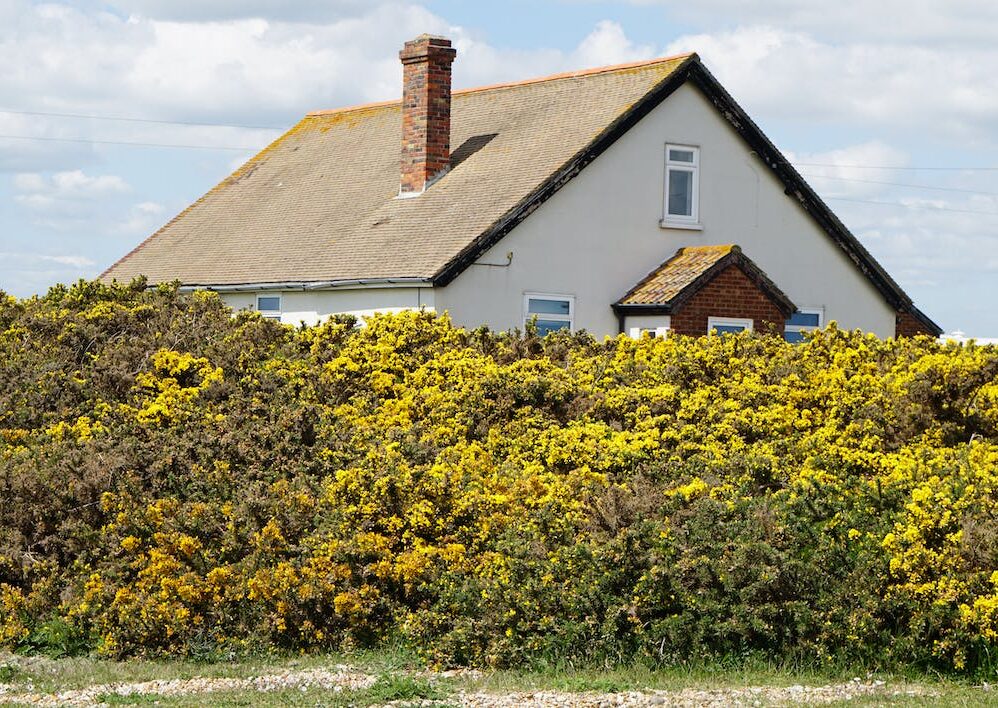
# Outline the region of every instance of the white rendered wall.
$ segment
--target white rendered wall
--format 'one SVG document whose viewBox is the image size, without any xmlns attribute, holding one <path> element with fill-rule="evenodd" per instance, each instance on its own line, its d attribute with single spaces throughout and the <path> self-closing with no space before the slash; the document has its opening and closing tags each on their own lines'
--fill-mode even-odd
<svg viewBox="0 0 998 708">
<path fill-rule="evenodd" d="M 472 266 L 436 294 L 437 311 L 448 310 L 456 323 L 471 326 L 484 323 L 497 330 L 523 326 L 524 292 L 566 293 L 575 295 L 575 326 L 599 335 L 616 335 L 619 325 L 610 305 L 684 245 L 738 244 L 800 308 L 823 307 L 826 323 L 835 320 L 844 328 L 859 328 L 886 337 L 895 335 L 895 312 L 838 247 L 783 190 L 783 186 L 694 87 L 685 84 L 484 255 L 480 262 L 502 263 L 510 250 L 515 255 L 509 268 Z M 700 186 L 699 211 L 702 230 L 663 229 L 664 147 L 667 142 L 700 146 Z"/>
<path fill-rule="evenodd" d="M 634 337 L 636 333 L 640 335 L 642 330 L 659 330 L 663 328 L 667 329 L 671 328 L 671 317 L 668 315 L 630 315 L 625 317 L 624 332 L 630 336 Z"/>
<path fill-rule="evenodd" d="M 255 309 L 257 295 L 280 295 L 282 308 L 281 319 L 283 323 L 296 325 L 303 323 L 313 325 L 337 313 L 350 314 L 363 318 L 377 312 L 385 313 L 413 309 L 434 310 L 434 289 L 429 287 L 361 287 L 357 288 L 303 291 L 299 290 L 279 291 L 272 290 L 256 292 L 220 292 L 221 299 L 234 310 Z"/>
</svg>

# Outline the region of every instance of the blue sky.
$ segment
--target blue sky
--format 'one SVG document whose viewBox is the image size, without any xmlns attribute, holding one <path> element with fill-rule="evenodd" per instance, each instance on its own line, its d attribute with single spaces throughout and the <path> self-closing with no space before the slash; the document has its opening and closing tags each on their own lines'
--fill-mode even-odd
<svg viewBox="0 0 998 708">
<path fill-rule="evenodd" d="M 468 86 L 694 50 L 923 310 L 948 331 L 959 329 L 976 336 L 998 337 L 998 47 L 998 5 L 984 0 L 842 0 L 834 4 L 788 0 L 622 0 L 515 0 L 492 4 L 468 0 L 280 2 L 269 0 L 132 0 L 35 3 L 24 0 L 0 0 L 0 272 L 0 289 L 19 296 L 45 291 L 52 283 L 94 277 L 309 110 L 393 98 L 400 92 L 399 46 L 424 30 L 453 37 L 458 50 L 454 84 Z M 107 117 L 168 121 L 163 123 L 116 120 Z"/>
</svg>

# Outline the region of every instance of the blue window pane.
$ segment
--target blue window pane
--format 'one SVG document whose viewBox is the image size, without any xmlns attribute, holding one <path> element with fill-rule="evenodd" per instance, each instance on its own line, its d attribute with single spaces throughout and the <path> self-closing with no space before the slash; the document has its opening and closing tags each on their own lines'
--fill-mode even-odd
<svg viewBox="0 0 998 708">
<path fill-rule="evenodd" d="M 668 214 L 676 216 L 693 216 L 693 173 L 685 170 L 669 170 Z"/>
<path fill-rule="evenodd" d="M 816 327 L 819 326 L 820 315 L 817 313 L 794 312 L 786 324 L 793 325 Z"/>
<path fill-rule="evenodd" d="M 793 344 L 801 343 L 805 340 L 805 336 L 803 332 L 797 331 L 787 331 L 784 335 L 785 340 L 790 343 L 795 343 Z"/>
<path fill-rule="evenodd" d="M 275 311 L 280 310 L 280 296 L 262 296 L 257 298 L 257 309 L 261 311 Z"/>
<path fill-rule="evenodd" d="M 528 307 L 529 314 L 555 314 L 568 316 L 570 313 L 570 302 L 567 300 L 559 300 L 535 298 L 529 298 Z"/>
<path fill-rule="evenodd" d="M 711 328 L 720 334 L 736 334 L 745 330 L 745 327 L 737 325 L 715 325 Z"/>
<path fill-rule="evenodd" d="M 670 149 L 669 154 L 669 160 L 681 162 L 693 163 L 694 152 L 690 150 Z"/>
<path fill-rule="evenodd" d="M 539 336 L 543 336 L 551 332 L 561 329 L 565 329 L 569 328 L 569 322 L 558 320 L 546 320 L 538 319 L 536 322 L 537 333 Z"/>
</svg>

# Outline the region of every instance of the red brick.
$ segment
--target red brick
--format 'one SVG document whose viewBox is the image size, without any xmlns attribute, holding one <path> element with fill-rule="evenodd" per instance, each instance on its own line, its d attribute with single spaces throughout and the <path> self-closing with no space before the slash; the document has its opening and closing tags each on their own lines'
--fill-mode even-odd
<svg viewBox="0 0 998 708">
<path fill-rule="evenodd" d="M 403 98 L 401 166 L 401 193 L 419 193 L 425 189 L 425 185 L 449 166 L 451 95 L 451 64 L 457 54 L 447 39 L 423 35 L 407 43 L 399 55 L 403 65 Z"/>
<path fill-rule="evenodd" d="M 934 332 L 930 331 L 918 318 L 914 317 L 911 313 L 898 311 L 896 315 L 896 337 L 909 337 L 924 334 L 932 336 Z"/>
<path fill-rule="evenodd" d="M 726 317 L 752 319 L 755 332 L 768 332 L 771 328 L 781 333 L 785 325 L 785 317 L 777 305 L 736 265 L 731 265 L 719 273 L 671 315 L 671 329 L 678 334 L 697 336 L 707 334 L 708 317 Z"/>
</svg>

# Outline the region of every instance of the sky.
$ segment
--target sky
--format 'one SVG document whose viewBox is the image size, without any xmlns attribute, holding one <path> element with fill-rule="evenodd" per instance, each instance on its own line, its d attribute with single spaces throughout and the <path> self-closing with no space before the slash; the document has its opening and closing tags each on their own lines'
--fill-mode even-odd
<svg viewBox="0 0 998 708">
<path fill-rule="evenodd" d="M 470 0 L 333 0 L 303 2 L 272 0 L 82 0 L 46 3 L 0 0 L 0 290 L 21 297 L 45 292 L 52 284 L 96 276 L 310 110 L 397 98 L 402 87 L 398 51 L 404 41 L 426 31 L 452 37 L 459 54 L 453 70 L 455 89 L 558 72 L 694 51 L 922 310 L 945 329 L 980 337 L 998 337 L 998 4 L 990 0 L 703 0 L 507 0 L 499 4 Z"/>
</svg>

